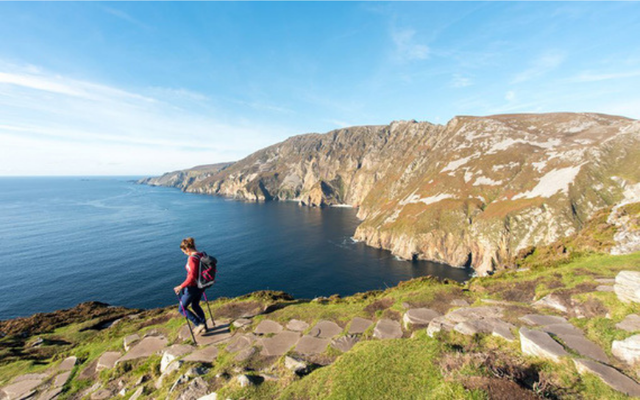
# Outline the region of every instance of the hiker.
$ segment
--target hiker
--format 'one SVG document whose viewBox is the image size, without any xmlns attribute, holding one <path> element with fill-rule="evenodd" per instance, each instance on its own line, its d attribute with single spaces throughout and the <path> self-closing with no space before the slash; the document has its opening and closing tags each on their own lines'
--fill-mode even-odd
<svg viewBox="0 0 640 400">
<path fill-rule="evenodd" d="M 188 238 L 182 240 L 180 247 L 183 253 L 187 255 L 188 259 L 185 267 L 187 271 L 187 277 L 183 283 L 178 286 L 174 287 L 174 291 L 179 297 L 182 290 L 183 292 L 180 300 L 181 304 L 179 310 L 181 314 L 187 317 L 195 325 L 194 333 L 199 334 L 207 330 L 205 313 L 199 304 L 203 294 L 204 290 L 198 287 L 197 281 L 197 277 L 200 260 L 200 258 L 205 254 L 197 251 L 194 238 Z M 193 310 L 193 312 L 187 308 L 190 306 Z"/>
</svg>

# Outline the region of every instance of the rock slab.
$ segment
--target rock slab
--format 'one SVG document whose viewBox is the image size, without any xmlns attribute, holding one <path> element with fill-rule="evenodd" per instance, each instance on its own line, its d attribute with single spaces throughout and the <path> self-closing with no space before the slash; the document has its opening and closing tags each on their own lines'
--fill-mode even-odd
<svg viewBox="0 0 640 400">
<path fill-rule="evenodd" d="M 616 328 L 630 332 L 640 331 L 640 316 L 634 314 L 630 314 L 622 321 L 620 323 L 616 324 Z"/>
<path fill-rule="evenodd" d="M 401 326 L 399 322 L 388 319 L 381 319 L 376 325 L 374 329 L 373 337 L 379 339 L 397 339 L 401 338 L 403 334 Z"/>
<path fill-rule="evenodd" d="M 310 336 L 322 338 L 331 338 L 340 334 L 343 329 L 338 325 L 334 322 L 325 320 L 318 322 L 310 331 L 308 334 Z"/>
<path fill-rule="evenodd" d="M 640 303 L 640 271 L 620 271 L 615 279 L 614 291 L 619 299 L 623 302 L 628 303 L 633 302 Z"/>
<path fill-rule="evenodd" d="M 295 319 L 291 319 L 286 326 L 287 330 L 298 332 L 301 332 L 309 328 L 309 324 L 307 322 Z"/>
<path fill-rule="evenodd" d="M 163 349 L 167 343 L 167 339 L 164 337 L 159 337 L 151 336 L 143 339 L 131 348 L 131 350 L 118 360 L 117 360 L 116 364 L 127 361 L 143 358 L 147 358 Z"/>
<path fill-rule="evenodd" d="M 271 320 L 266 319 L 261 321 L 258 325 L 254 331 L 254 333 L 259 335 L 268 334 L 276 334 L 282 332 L 284 328 L 280 324 L 276 322 Z"/>
<path fill-rule="evenodd" d="M 632 379 L 613 368 L 594 361 L 582 359 L 575 359 L 574 363 L 579 373 L 583 374 L 590 373 L 597 376 L 605 383 L 614 389 L 630 396 L 636 397 L 640 397 L 640 385 Z"/>
<path fill-rule="evenodd" d="M 104 352 L 100 357 L 97 362 L 96 367 L 96 371 L 102 371 L 100 370 L 110 369 L 114 368 L 116 361 L 123 355 L 119 352 Z"/>
<path fill-rule="evenodd" d="M 301 354 L 308 355 L 320 354 L 324 352 L 328 346 L 331 339 L 314 337 L 309 335 L 304 335 L 296 345 L 295 351 Z"/>
<path fill-rule="evenodd" d="M 265 356 L 279 356 L 283 355 L 291 348 L 296 345 L 300 338 L 300 334 L 296 332 L 284 331 L 270 338 L 263 338 L 259 340 L 259 344 L 263 347 L 261 354 Z"/>
<path fill-rule="evenodd" d="M 441 315 L 440 313 L 434 310 L 427 308 L 414 308 L 416 309 L 411 309 L 406 312 L 403 317 L 403 323 L 407 329 L 411 326 L 427 326 L 432 319 L 437 317 Z"/>
<path fill-rule="evenodd" d="M 535 356 L 551 360 L 558 363 L 562 357 L 569 355 L 560 344 L 555 341 L 546 333 L 541 331 L 530 330 L 527 328 L 523 327 L 520 329 L 521 351 L 525 354 Z"/>
<path fill-rule="evenodd" d="M 354 335 L 348 335 L 344 336 L 331 340 L 331 346 L 340 351 L 345 352 L 349 351 L 356 343 L 360 340 L 358 336 Z"/>
<path fill-rule="evenodd" d="M 213 345 L 209 346 L 194 352 L 190 354 L 183 359 L 186 362 L 213 363 L 218 355 L 218 348 Z"/>
<path fill-rule="evenodd" d="M 354 334 L 361 334 L 365 332 L 373 323 L 373 321 L 371 320 L 359 317 L 356 317 L 351 321 L 350 326 L 348 333 L 353 335 Z"/>
<path fill-rule="evenodd" d="M 565 318 L 557 316 L 546 315 L 534 314 L 529 314 L 518 318 L 522 321 L 530 325 L 539 326 L 544 326 L 556 324 L 568 324 L 568 322 Z"/>
</svg>

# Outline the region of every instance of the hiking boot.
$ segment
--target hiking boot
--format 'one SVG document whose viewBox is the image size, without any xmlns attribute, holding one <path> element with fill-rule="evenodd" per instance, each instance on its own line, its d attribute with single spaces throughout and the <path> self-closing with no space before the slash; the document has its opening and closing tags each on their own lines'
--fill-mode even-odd
<svg viewBox="0 0 640 400">
<path fill-rule="evenodd" d="M 194 332 L 195 335 L 199 335 L 204 332 L 206 331 L 206 327 L 204 324 L 200 324 L 195 327 Z"/>
</svg>

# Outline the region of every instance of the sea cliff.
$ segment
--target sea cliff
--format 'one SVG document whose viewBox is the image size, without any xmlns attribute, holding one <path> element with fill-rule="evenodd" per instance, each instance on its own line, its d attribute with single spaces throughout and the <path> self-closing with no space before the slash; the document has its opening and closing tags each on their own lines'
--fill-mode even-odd
<svg viewBox="0 0 640 400">
<path fill-rule="evenodd" d="M 386 249 L 405 259 L 426 259 L 458 266 L 470 265 L 480 274 L 511 267 L 515 256 L 529 247 L 548 244 L 578 231 L 589 218 L 602 209 L 640 200 L 640 122 L 622 117 L 588 113 L 551 113 L 502 115 L 483 117 L 459 116 L 444 125 L 413 121 L 395 121 L 388 125 L 350 127 L 326 133 L 297 136 L 259 151 L 238 162 L 207 172 L 183 171 L 145 180 L 144 183 L 179 187 L 188 192 L 225 196 L 252 201 L 293 200 L 309 206 L 349 205 L 357 208 L 362 222 L 354 234 L 355 238 L 375 247 Z"/>
</svg>

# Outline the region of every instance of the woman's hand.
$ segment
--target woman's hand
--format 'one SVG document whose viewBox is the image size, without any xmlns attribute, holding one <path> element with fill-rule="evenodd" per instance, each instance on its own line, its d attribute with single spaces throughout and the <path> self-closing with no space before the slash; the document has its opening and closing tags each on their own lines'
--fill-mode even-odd
<svg viewBox="0 0 640 400">
<path fill-rule="evenodd" d="M 174 291 L 176 295 L 180 295 L 179 294 L 182 289 L 181 286 L 177 286 L 173 288 Z"/>
</svg>

